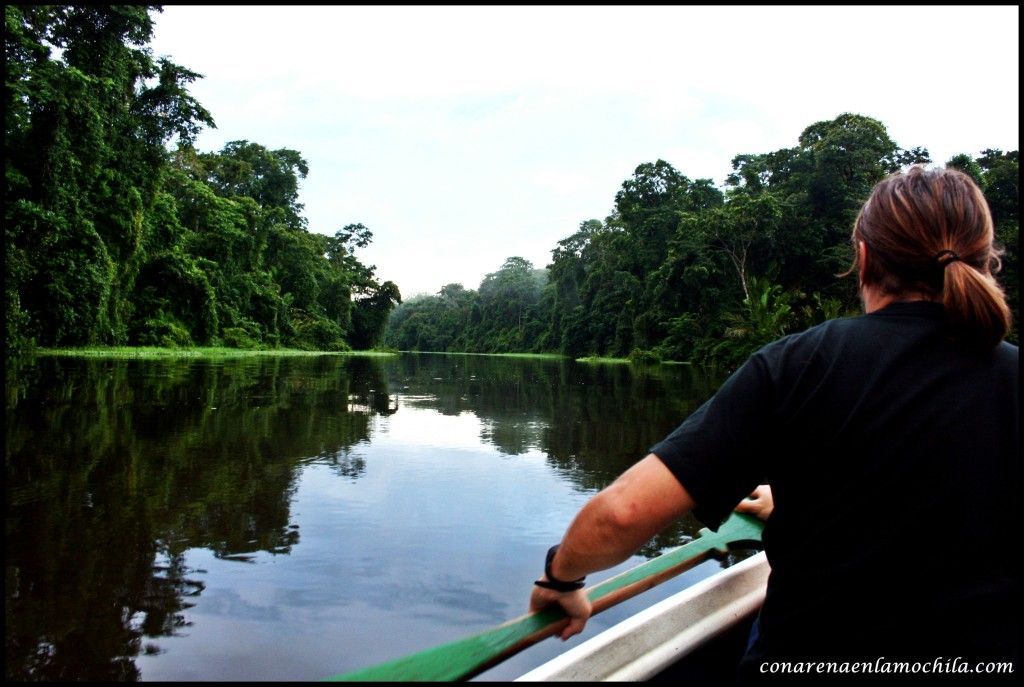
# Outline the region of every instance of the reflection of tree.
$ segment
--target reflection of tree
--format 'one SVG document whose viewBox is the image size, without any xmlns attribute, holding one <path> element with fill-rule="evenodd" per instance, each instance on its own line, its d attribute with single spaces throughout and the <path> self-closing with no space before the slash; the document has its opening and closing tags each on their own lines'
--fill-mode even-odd
<svg viewBox="0 0 1024 687">
<path fill-rule="evenodd" d="M 359 480 L 367 469 L 360 444 L 368 440 L 372 416 L 419 405 L 450 414 L 472 411 L 481 419 L 483 439 L 507 455 L 542 450 L 553 467 L 582 491 L 603 488 L 712 393 L 714 382 L 681 367 L 584 366 L 571 361 L 527 360 L 474 356 L 410 355 L 388 362 L 388 380 L 379 360 L 363 358 L 259 358 L 236 361 L 116 361 L 46 358 L 8 375 L 6 429 L 6 576 L 7 678 L 12 679 L 138 680 L 134 656 L 161 650 L 156 640 L 182 631 L 192 599 L 203 591 L 201 572 L 185 568 L 185 552 L 192 547 L 207 547 L 219 558 L 250 561 L 260 552 L 287 554 L 300 541 L 298 528 L 289 521 L 298 470 L 310 462 L 329 466 L 341 479 Z M 653 540 L 641 553 L 651 555 L 695 536 L 698 524 L 685 520 Z"/>
<path fill-rule="evenodd" d="M 382 375 L 382 371 L 378 359 L 355 357 L 346 362 L 346 373 L 350 376 L 352 385 L 349 400 L 357 405 L 351 409 L 385 416 L 393 414 L 398 410 L 397 401 L 389 395 L 387 385 Z"/>
<path fill-rule="evenodd" d="M 658 366 L 643 368 L 624 365 L 582 365 L 569 360 L 539 360 L 463 355 L 410 354 L 402 356 L 396 368 L 390 368 L 392 388 L 403 388 L 401 402 L 416 407 L 429 407 L 449 416 L 471 411 L 483 422 L 482 439 L 505 453 L 516 455 L 532 449 L 544 450 L 552 464 L 578 487 L 587 491 L 601 489 L 666 435 L 712 393 L 719 379 L 688 366 Z"/>
<path fill-rule="evenodd" d="M 470 411 L 479 417 L 482 427 L 480 439 L 513 456 L 535 449 L 546 453 L 552 466 L 576 487 L 589 492 L 601 489 L 647 453 L 648 448 L 669 433 L 713 393 L 721 377 L 689 367 L 590 366 L 569 360 L 529 359 L 471 355 L 410 354 L 401 356 L 397 370 L 391 368 L 391 386 L 403 389 L 401 402 L 430 408 L 448 416 Z M 659 533 L 638 552 L 647 558 L 689 542 L 702 526 L 694 517 L 686 517 Z"/>
<path fill-rule="evenodd" d="M 378 361 L 329 357 L 301 359 L 265 358 L 237 361 L 122 361 L 45 358 L 8 376 L 6 428 L 6 622 L 8 679 L 136 680 L 140 677 L 132 657 L 160 648 L 144 639 L 173 635 L 187 622 L 183 613 L 203 588 L 202 580 L 184 566 L 184 551 L 203 546 L 222 558 L 245 558 L 256 552 L 288 553 L 300 538 L 289 512 L 299 466 L 309 460 L 337 460 L 342 475 L 355 480 L 366 468 L 350 449 L 368 437 L 370 412 L 348 412 L 348 396 L 379 394 L 386 405 L 388 392 Z"/>
<path fill-rule="evenodd" d="M 340 476 L 353 481 L 361 477 L 365 473 L 366 465 L 365 459 L 361 456 L 353 453 L 346 449 L 332 453 L 325 453 L 317 456 L 316 463 L 330 466 L 334 472 Z"/>
<path fill-rule="evenodd" d="M 482 420 L 481 440 L 512 456 L 532 450 L 543 450 L 552 466 L 579 489 L 589 492 L 603 488 L 641 457 L 713 393 L 719 380 L 718 375 L 687 366 L 582 365 L 570 360 L 541 360 L 463 355 L 403 354 L 398 367 L 390 369 L 392 388 L 403 388 L 402 402 L 415 407 L 428 407 L 448 415 L 471 411 Z M 689 541 L 703 525 L 690 516 L 664 530 L 640 550 L 641 555 L 651 556 Z"/>
<path fill-rule="evenodd" d="M 494 445 L 504 453 L 515 455 L 541 447 L 543 429 L 548 423 L 552 395 L 560 383 L 560 362 L 514 359 L 487 356 L 411 354 L 402 356 L 397 371 L 392 368 L 392 387 L 404 389 L 400 401 L 414 407 L 427 407 L 452 416 L 465 412 L 475 413 L 483 422 L 482 441 Z"/>
</svg>

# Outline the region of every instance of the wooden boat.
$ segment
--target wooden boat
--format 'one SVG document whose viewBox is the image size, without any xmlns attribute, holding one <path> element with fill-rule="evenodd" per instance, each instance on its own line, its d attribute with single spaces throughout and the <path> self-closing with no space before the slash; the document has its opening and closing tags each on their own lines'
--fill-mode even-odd
<svg viewBox="0 0 1024 687">
<path fill-rule="evenodd" d="M 718 668 L 726 682 L 730 681 L 753 619 L 763 602 L 769 570 L 767 559 L 762 551 L 642 611 L 521 676 L 515 681 L 637 681 L 685 673 L 706 675 L 707 670 Z M 687 657 L 696 657 L 694 664 L 687 667 Z"/>
</svg>

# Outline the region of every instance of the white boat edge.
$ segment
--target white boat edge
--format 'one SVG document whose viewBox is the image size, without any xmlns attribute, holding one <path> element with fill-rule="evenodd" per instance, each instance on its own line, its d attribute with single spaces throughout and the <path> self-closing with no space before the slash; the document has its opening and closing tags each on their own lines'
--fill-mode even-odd
<svg viewBox="0 0 1024 687">
<path fill-rule="evenodd" d="M 519 677 L 514 681 L 636 681 L 648 679 L 716 636 L 724 632 L 761 607 L 770 570 L 765 553 L 760 552 L 638 613 Z"/>
</svg>

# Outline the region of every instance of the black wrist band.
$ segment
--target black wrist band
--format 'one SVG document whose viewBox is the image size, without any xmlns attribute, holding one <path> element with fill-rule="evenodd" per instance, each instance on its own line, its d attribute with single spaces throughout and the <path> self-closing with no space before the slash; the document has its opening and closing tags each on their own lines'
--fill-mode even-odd
<svg viewBox="0 0 1024 687">
<path fill-rule="evenodd" d="M 554 590 L 560 592 L 567 592 L 574 591 L 584 588 L 584 582 L 553 582 L 546 580 L 535 580 L 534 584 L 540 587 Z"/>
<path fill-rule="evenodd" d="M 536 580 L 535 585 L 561 592 L 573 591 L 578 590 L 583 588 L 585 584 L 585 576 L 573 581 L 567 581 L 561 580 L 554 576 L 551 570 L 551 564 L 560 545 L 555 545 L 550 548 L 547 553 L 544 570 L 547 580 Z"/>
</svg>

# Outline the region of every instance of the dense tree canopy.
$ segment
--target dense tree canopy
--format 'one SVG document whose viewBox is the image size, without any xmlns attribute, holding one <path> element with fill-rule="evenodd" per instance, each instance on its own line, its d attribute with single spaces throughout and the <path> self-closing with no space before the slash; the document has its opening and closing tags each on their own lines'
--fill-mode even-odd
<svg viewBox="0 0 1024 687">
<path fill-rule="evenodd" d="M 5 6 L 5 320 L 8 351 L 33 346 L 104 344 L 279 346 L 339 350 L 387 345 L 412 350 L 524 351 L 647 357 L 735 364 L 764 340 L 859 308 L 853 280 L 836 278 L 851 264 L 849 232 L 858 208 L 878 179 L 911 163 L 931 162 L 926 148 L 899 148 L 880 121 L 851 112 L 807 126 L 790 149 L 735 155 L 723 189 L 708 179 L 691 179 L 664 160 L 643 163 L 623 182 L 606 219 L 588 219 L 553 248 L 551 263 L 543 268 L 512 256 L 474 290 L 455 283 L 403 304 L 396 283 L 379 280 L 354 254 L 372 240 L 372 232 L 360 223 L 343 224 L 333 235 L 310 231 L 297 192 L 310 167 L 297 150 L 234 139 L 217 152 L 200 152 L 192 146 L 200 129 L 214 126 L 213 117 L 187 90 L 198 74 L 165 58 L 155 59 L 148 47 L 158 6 Z M 1018 152 L 988 149 L 975 156 L 960 153 L 946 162 L 975 177 L 989 199 L 1003 256 L 1002 281 L 1018 314 Z"/>
<path fill-rule="evenodd" d="M 881 122 L 859 114 L 842 114 L 832 120 L 816 122 L 800 133 L 796 146 L 767 153 L 736 155 L 722 191 L 708 179 L 691 180 L 664 160 L 640 164 L 615 196 L 613 213 L 604 220 L 584 220 L 577 231 L 557 243 L 546 271 L 536 271 L 533 284 L 525 277 L 532 265 L 511 257 L 499 271 L 487 276 L 476 292 L 450 283 L 438 295 L 415 298 L 393 310 L 385 341 L 389 345 L 408 350 L 525 351 L 655 358 L 735 365 L 756 348 L 784 334 L 836 317 L 860 311 L 854 279 L 836 277 L 847 270 L 852 258 L 850 233 L 857 210 L 881 178 L 910 164 L 931 162 L 926 148 L 900 149 Z M 997 242 L 1005 251 L 1000 277 L 1017 315 L 1018 154 L 986 149 L 977 159 L 962 153 L 946 163 L 971 173 L 985 191 L 996 223 Z"/>
<path fill-rule="evenodd" d="M 186 90 L 199 75 L 166 59 L 154 59 L 148 47 L 157 6 L 5 6 L 6 103 L 5 114 L 5 299 L 6 343 L 10 352 L 32 345 L 139 344 L 182 346 L 212 343 L 243 347 L 294 347 L 338 350 L 379 345 L 388 313 L 401 296 L 393 282 L 377 283 L 373 267 L 364 265 L 352 254 L 373 236 L 362 224 L 348 224 L 332 237 L 308 231 L 297 191 L 310 168 L 298 150 L 272 150 L 248 140 L 231 141 L 218 152 L 199 153 L 192 145 L 201 128 L 214 126 L 213 117 Z"/>
</svg>

